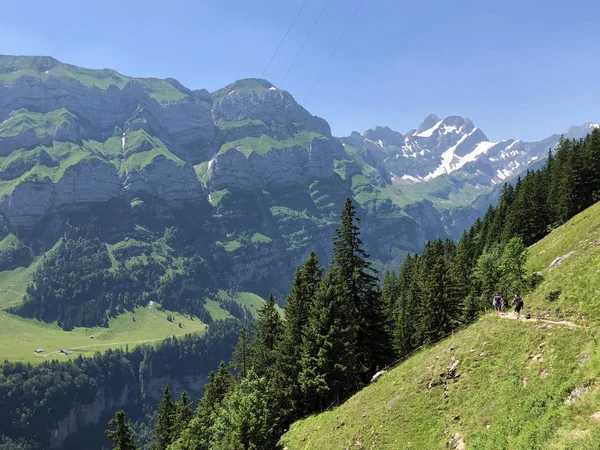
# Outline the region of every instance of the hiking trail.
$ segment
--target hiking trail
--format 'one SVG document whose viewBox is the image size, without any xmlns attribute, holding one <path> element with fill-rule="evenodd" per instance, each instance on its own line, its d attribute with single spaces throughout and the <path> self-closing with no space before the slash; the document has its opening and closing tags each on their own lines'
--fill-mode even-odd
<svg viewBox="0 0 600 450">
<path fill-rule="evenodd" d="M 513 311 L 509 313 L 501 313 L 497 316 L 503 319 L 515 320 L 525 322 L 529 322 L 544 323 L 554 325 L 566 326 L 570 328 L 579 328 L 579 325 L 573 322 L 565 320 L 560 321 L 556 321 L 543 319 L 539 319 L 535 318 L 527 319 L 522 313 L 519 319 Z"/>
</svg>

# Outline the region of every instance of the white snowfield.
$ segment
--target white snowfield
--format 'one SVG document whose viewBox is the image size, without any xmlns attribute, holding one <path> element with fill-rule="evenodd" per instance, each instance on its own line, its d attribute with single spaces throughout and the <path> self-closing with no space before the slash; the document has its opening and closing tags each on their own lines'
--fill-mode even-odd
<svg viewBox="0 0 600 450">
<path fill-rule="evenodd" d="M 417 133 L 413 135 L 416 137 L 425 137 L 427 138 L 432 136 L 434 132 L 438 129 L 443 122 L 443 120 L 441 120 L 438 122 L 432 127 L 420 133 Z"/>
</svg>

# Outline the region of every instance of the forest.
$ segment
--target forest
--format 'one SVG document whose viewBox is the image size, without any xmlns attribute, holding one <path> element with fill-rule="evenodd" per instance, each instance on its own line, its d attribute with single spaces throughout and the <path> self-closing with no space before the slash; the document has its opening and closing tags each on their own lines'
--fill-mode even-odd
<svg viewBox="0 0 600 450">
<path fill-rule="evenodd" d="M 581 141 L 561 140 L 554 152 L 550 151 L 545 166 L 538 171 L 530 171 L 514 185 L 505 184 L 497 207 L 492 207 L 458 241 L 430 241 L 421 254 L 409 255 L 397 272 L 385 273 L 381 288 L 360 238 L 360 222 L 350 198 L 346 201 L 333 242 L 334 257 L 328 267 L 321 267 L 318 256 L 313 252 L 296 271 L 283 318 L 277 313 L 272 296 L 259 313 L 252 330 L 241 329 L 231 360 L 209 376 L 205 391 L 194 413 L 185 395 L 175 402 L 167 388 L 158 407 L 152 449 L 190 450 L 211 449 L 277 449 L 280 435 L 297 419 L 335 406 L 366 385 L 376 372 L 402 359 L 421 346 L 432 343 L 472 321 L 491 306 L 491 297 L 499 292 L 506 296 L 524 293 L 538 282 L 539 275 L 525 273 L 524 264 L 527 248 L 579 212 L 600 200 L 600 130 L 596 130 Z M 110 422 L 107 434 L 113 441 L 115 449 L 135 449 L 137 444 L 124 412 L 118 412 Z"/>
<path fill-rule="evenodd" d="M 34 366 L 29 364 L 5 362 L 0 366 L 0 448 L 4 450 L 23 450 L 49 448 L 50 432 L 55 429 L 58 421 L 66 417 L 75 404 L 89 404 L 99 395 L 117 401 L 126 389 L 129 393 L 126 409 L 130 417 L 140 418 L 146 405 L 153 404 L 148 395 L 148 384 L 152 378 L 173 377 L 207 374 L 219 365 L 219 361 L 229 359 L 241 323 L 231 320 L 213 323 L 204 335 L 186 335 L 181 338 L 170 338 L 154 347 L 148 345 L 122 350 L 109 350 L 84 358 L 80 356 L 69 362 L 53 361 Z M 80 435 L 70 442 L 69 448 L 85 448 L 89 435 Z"/>
</svg>

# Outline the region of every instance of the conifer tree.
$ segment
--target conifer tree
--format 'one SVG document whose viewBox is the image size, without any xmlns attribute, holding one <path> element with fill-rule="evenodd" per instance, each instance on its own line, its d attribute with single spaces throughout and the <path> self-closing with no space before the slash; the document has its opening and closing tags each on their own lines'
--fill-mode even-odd
<svg viewBox="0 0 600 450">
<path fill-rule="evenodd" d="M 154 439 L 152 445 L 152 450 L 166 450 L 173 439 L 173 435 L 175 410 L 175 405 L 172 400 L 171 393 L 169 387 L 166 385 L 163 391 L 163 396 L 157 407 L 157 419 L 154 430 Z"/>
<path fill-rule="evenodd" d="M 182 432 L 187 426 L 192 419 L 193 415 L 190 403 L 189 397 L 186 391 L 183 391 L 179 401 L 175 403 L 174 413 L 173 428 L 171 439 L 173 441 L 179 438 Z"/>
<path fill-rule="evenodd" d="M 213 432 L 212 427 L 216 419 L 219 410 L 227 394 L 233 389 L 234 383 L 234 378 L 229 372 L 224 362 L 221 362 L 216 373 L 210 371 L 204 390 L 204 394 L 198 405 L 194 416 L 176 441 L 169 448 L 169 450 L 210 450 L 210 442 Z"/>
<path fill-rule="evenodd" d="M 341 284 L 341 275 L 338 268 L 330 267 L 320 284 L 317 295 L 311 308 L 309 320 L 303 334 L 303 350 L 299 380 L 307 413 L 323 409 L 333 402 L 342 400 L 359 386 L 359 377 L 364 372 L 359 367 L 356 348 L 358 327 L 354 320 L 355 312 L 349 310 L 354 306 L 342 294 L 346 292 Z"/>
<path fill-rule="evenodd" d="M 246 377 L 251 363 L 252 353 L 250 338 L 246 328 L 241 328 L 239 334 L 238 341 L 235 347 L 230 361 L 230 365 L 233 370 L 237 371 L 237 375 L 242 378 Z"/>
<path fill-rule="evenodd" d="M 281 317 L 276 307 L 275 300 L 271 294 L 266 303 L 258 310 L 254 340 L 252 347 L 252 368 L 258 376 L 263 376 L 268 375 L 270 379 L 274 374 L 278 357 L 278 346 L 281 339 L 282 331 L 282 324 Z"/>
<path fill-rule="evenodd" d="M 232 392 L 226 397 L 211 428 L 212 432 L 210 450 L 241 450 L 278 449 L 277 443 L 279 436 L 276 426 L 276 418 L 271 407 L 273 396 L 270 386 L 265 377 L 259 377 L 251 370 L 246 378 L 242 379 Z"/>
<path fill-rule="evenodd" d="M 130 425 L 127 421 L 124 410 L 116 411 L 114 418 L 109 421 L 108 426 L 115 428 L 105 430 L 105 434 L 113 441 L 113 450 L 135 450 L 136 448 Z"/>
<path fill-rule="evenodd" d="M 359 219 L 356 215 L 356 208 L 352 203 L 351 199 L 347 198 L 343 209 L 340 215 L 340 225 L 333 240 L 334 248 L 333 267 L 337 268 L 336 273 L 340 280 L 341 296 L 349 302 L 348 310 L 352 317 L 348 318 L 358 326 L 357 343 L 358 361 L 362 367 L 356 368 L 366 374 L 372 373 L 378 369 L 383 367 L 392 360 L 394 355 L 390 351 L 391 347 L 391 338 L 388 333 L 384 308 L 378 287 L 378 279 L 360 238 Z"/>
<path fill-rule="evenodd" d="M 300 362 L 302 355 L 302 335 L 308 323 L 310 311 L 312 307 L 324 269 L 319 266 L 319 258 L 312 250 L 309 256 L 302 266 L 297 269 L 293 281 L 291 293 L 288 297 L 288 302 L 285 308 L 285 320 L 283 324 L 283 334 L 280 347 L 279 369 L 277 376 L 277 391 L 279 395 L 280 417 L 282 426 L 286 427 L 292 420 L 299 418 L 304 409 L 300 385 L 298 377 L 301 369 Z"/>
</svg>

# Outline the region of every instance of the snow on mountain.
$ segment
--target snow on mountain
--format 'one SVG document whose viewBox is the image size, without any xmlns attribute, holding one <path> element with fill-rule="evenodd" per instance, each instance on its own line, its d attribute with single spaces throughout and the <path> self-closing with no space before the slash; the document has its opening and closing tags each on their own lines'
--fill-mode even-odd
<svg viewBox="0 0 600 450">
<path fill-rule="evenodd" d="M 432 113 L 425 118 L 416 130 L 412 130 L 404 135 L 387 127 L 378 127 L 361 135 L 356 132 L 341 141 L 357 147 L 363 146 L 372 158 L 378 159 L 380 165 L 395 183 L 416 183 L 432 180 L 444 174 L 461 174 L 476 180 L 478 184 L 493 185 L 521 172 L 534 163 L 546 157 L 548 151 L 558 143 L 561 135 L 555 134 L 541 141 L 532 142 L 510 139 L 493 142 L 488 139 L 481 129 L 475 127 L 471 120 L 457 116 L 450 116 L 442 119 Z M 572 126 L 562 134 L 565 138 L 574 139 L 582 138 L 595 128 L 600 128 L 600 124 L 589 122 L 579 126 Z"/>
</svg>

